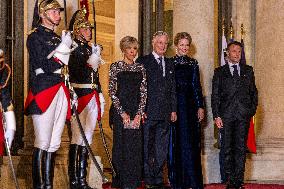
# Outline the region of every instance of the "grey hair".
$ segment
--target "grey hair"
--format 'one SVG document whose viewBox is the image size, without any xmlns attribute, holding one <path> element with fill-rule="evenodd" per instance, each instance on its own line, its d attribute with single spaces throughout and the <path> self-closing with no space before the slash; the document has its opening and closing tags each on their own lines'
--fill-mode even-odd
<svg viewBox="0 0 284 189">
<path fill-rule="evenodd" d="M 167 32 L 163 31 L 158 31 L 153 34 L 153 39 L 160 36 L 164 36 L 164 35 L 168 37 L 168 36 Z"/>
</svg>

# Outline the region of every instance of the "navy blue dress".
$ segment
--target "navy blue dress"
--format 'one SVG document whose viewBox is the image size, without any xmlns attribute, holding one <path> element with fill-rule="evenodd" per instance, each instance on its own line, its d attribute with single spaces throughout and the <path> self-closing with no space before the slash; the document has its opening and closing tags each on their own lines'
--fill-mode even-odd
<svg viewBox="0 0 284 189">
<path fill-rule="evenodd" d="M 178 118 L 176 123 L 171 128 L 171 133 L 169 155 L 169 178 L 172 188 L 189 188 L 198 189 L 203 188 L 203 181 L 201 161 L 201 144 L 200 146 L 201 137 L 200 126 L 197 115 L 198 108 L 204 108 L 202 90 L 200 82 L 198 62 L 194 59 L 187 56 L 176 56 L 171 58 L 174 63 L 175 67 L 176 90 L 177 94 L 177 116 Z"/>
</svg>

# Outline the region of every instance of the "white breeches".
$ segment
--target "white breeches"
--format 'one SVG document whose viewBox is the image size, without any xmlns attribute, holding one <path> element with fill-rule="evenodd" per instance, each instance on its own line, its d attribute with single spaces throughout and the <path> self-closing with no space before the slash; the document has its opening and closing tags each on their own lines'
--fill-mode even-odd
<svg viewBox="0 0 284 189">
<path fill-rule="evenodd" d="M 92 98 L 84 109 L 80 114 L 79 117 L 87 139 L 88 143 L 90 144 L 92 143 L 93 135 L 96 125 L 98 113 L 98 108 L 95 96 L 92 97 Z M 71 144 L 75 144 L 83 146 L 85 146 L 79 128 L 76 118 L 73 116 L 72 115 L 71 121 L 72 139 Z"/>
<path fill-rule="evenodd" d="M 39 115 L 32 115 L 33 124 L 34 126 L 35 138 L 34 147 L 35 147 L 39 148 L 48 152 L 54 152 L 58 150 L 60 146 L 61 140 L 61 136 L 63 132 L 68 108 L 68 102 L 66 96 L 62 87 L 61 87 L 55 96 L 47 110 L 43 114 Z"/>
</svg>

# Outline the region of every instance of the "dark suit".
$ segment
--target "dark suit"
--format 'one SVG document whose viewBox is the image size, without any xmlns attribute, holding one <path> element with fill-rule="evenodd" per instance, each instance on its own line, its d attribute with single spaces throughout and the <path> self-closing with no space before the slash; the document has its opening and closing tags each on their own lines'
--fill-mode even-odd
<svg viewBox="0 0 284 189">
<path fill-rule="evenodd" d="M 168 59 L 164 57 L 165 67 L 165 77 L 163 77 L 163 71 L 159 67 L 158 63 L 153 54 L 151 54 L 138 58 L 137 61 L 143 64 L 146 70 L 147 80 L 147 97 L 146 110 L 147 118 L 143 126 L 144 142 L 144 178 L 145 184 L 155 185 L 163 183 L 163 166 L 167 158 L 169 138 L 169 129 L 171 112 L 176 112 L 176 93 L 175 88 L 174 67 L 172 62 Z"/>
<path fill-rule="evenodd" d="M 223 160 L 224 167 L 221 168 L 229 182 L 237 186 L 243 184 L 245 166 L 246 150 L 246 144 L 249 125 L 250 118 L 255 114 L 258 101 L 258 96 L 257 89 L 255 85 L 255 81 L 253 69 L 251 66 L 240 64 L 240 76 L 234 78 L 232 75 L 228 64 L 227 64 L 216 69 L 213 77 L 211 103 L 213 115 L 213 119 L 220 117 L 223 122 L 223 128 L 220 129 L 221 135 L 221 145 L 220 156 L 225 158 Z"/>
</svg>

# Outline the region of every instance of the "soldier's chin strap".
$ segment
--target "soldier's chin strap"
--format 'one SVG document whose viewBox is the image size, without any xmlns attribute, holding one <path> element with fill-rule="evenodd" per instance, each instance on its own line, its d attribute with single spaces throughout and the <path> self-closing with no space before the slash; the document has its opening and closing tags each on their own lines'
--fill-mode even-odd
<svg viewBox="0 0 284 189">
<path fill-rule="evenodd" d="M 83 35 L 79 32 L 76 32 L 76 35 L 75 33 L 74 31 L 73 35 L 74 33 L 77 39 L 83 42 L 87 42 L 86 43 L 90 42 L 90 40 L 85 40 L 87 39 L 83 36 L 85 35 Z"/>
<path fill-rule="evenodd" d="M 60 25 L 55 23 L 54 22 L 45 11 L 43 15 L 44 15 L 44 17 L 54 26 L 52 26 L 54 30 L 54 27 Z"/>
</svg>

